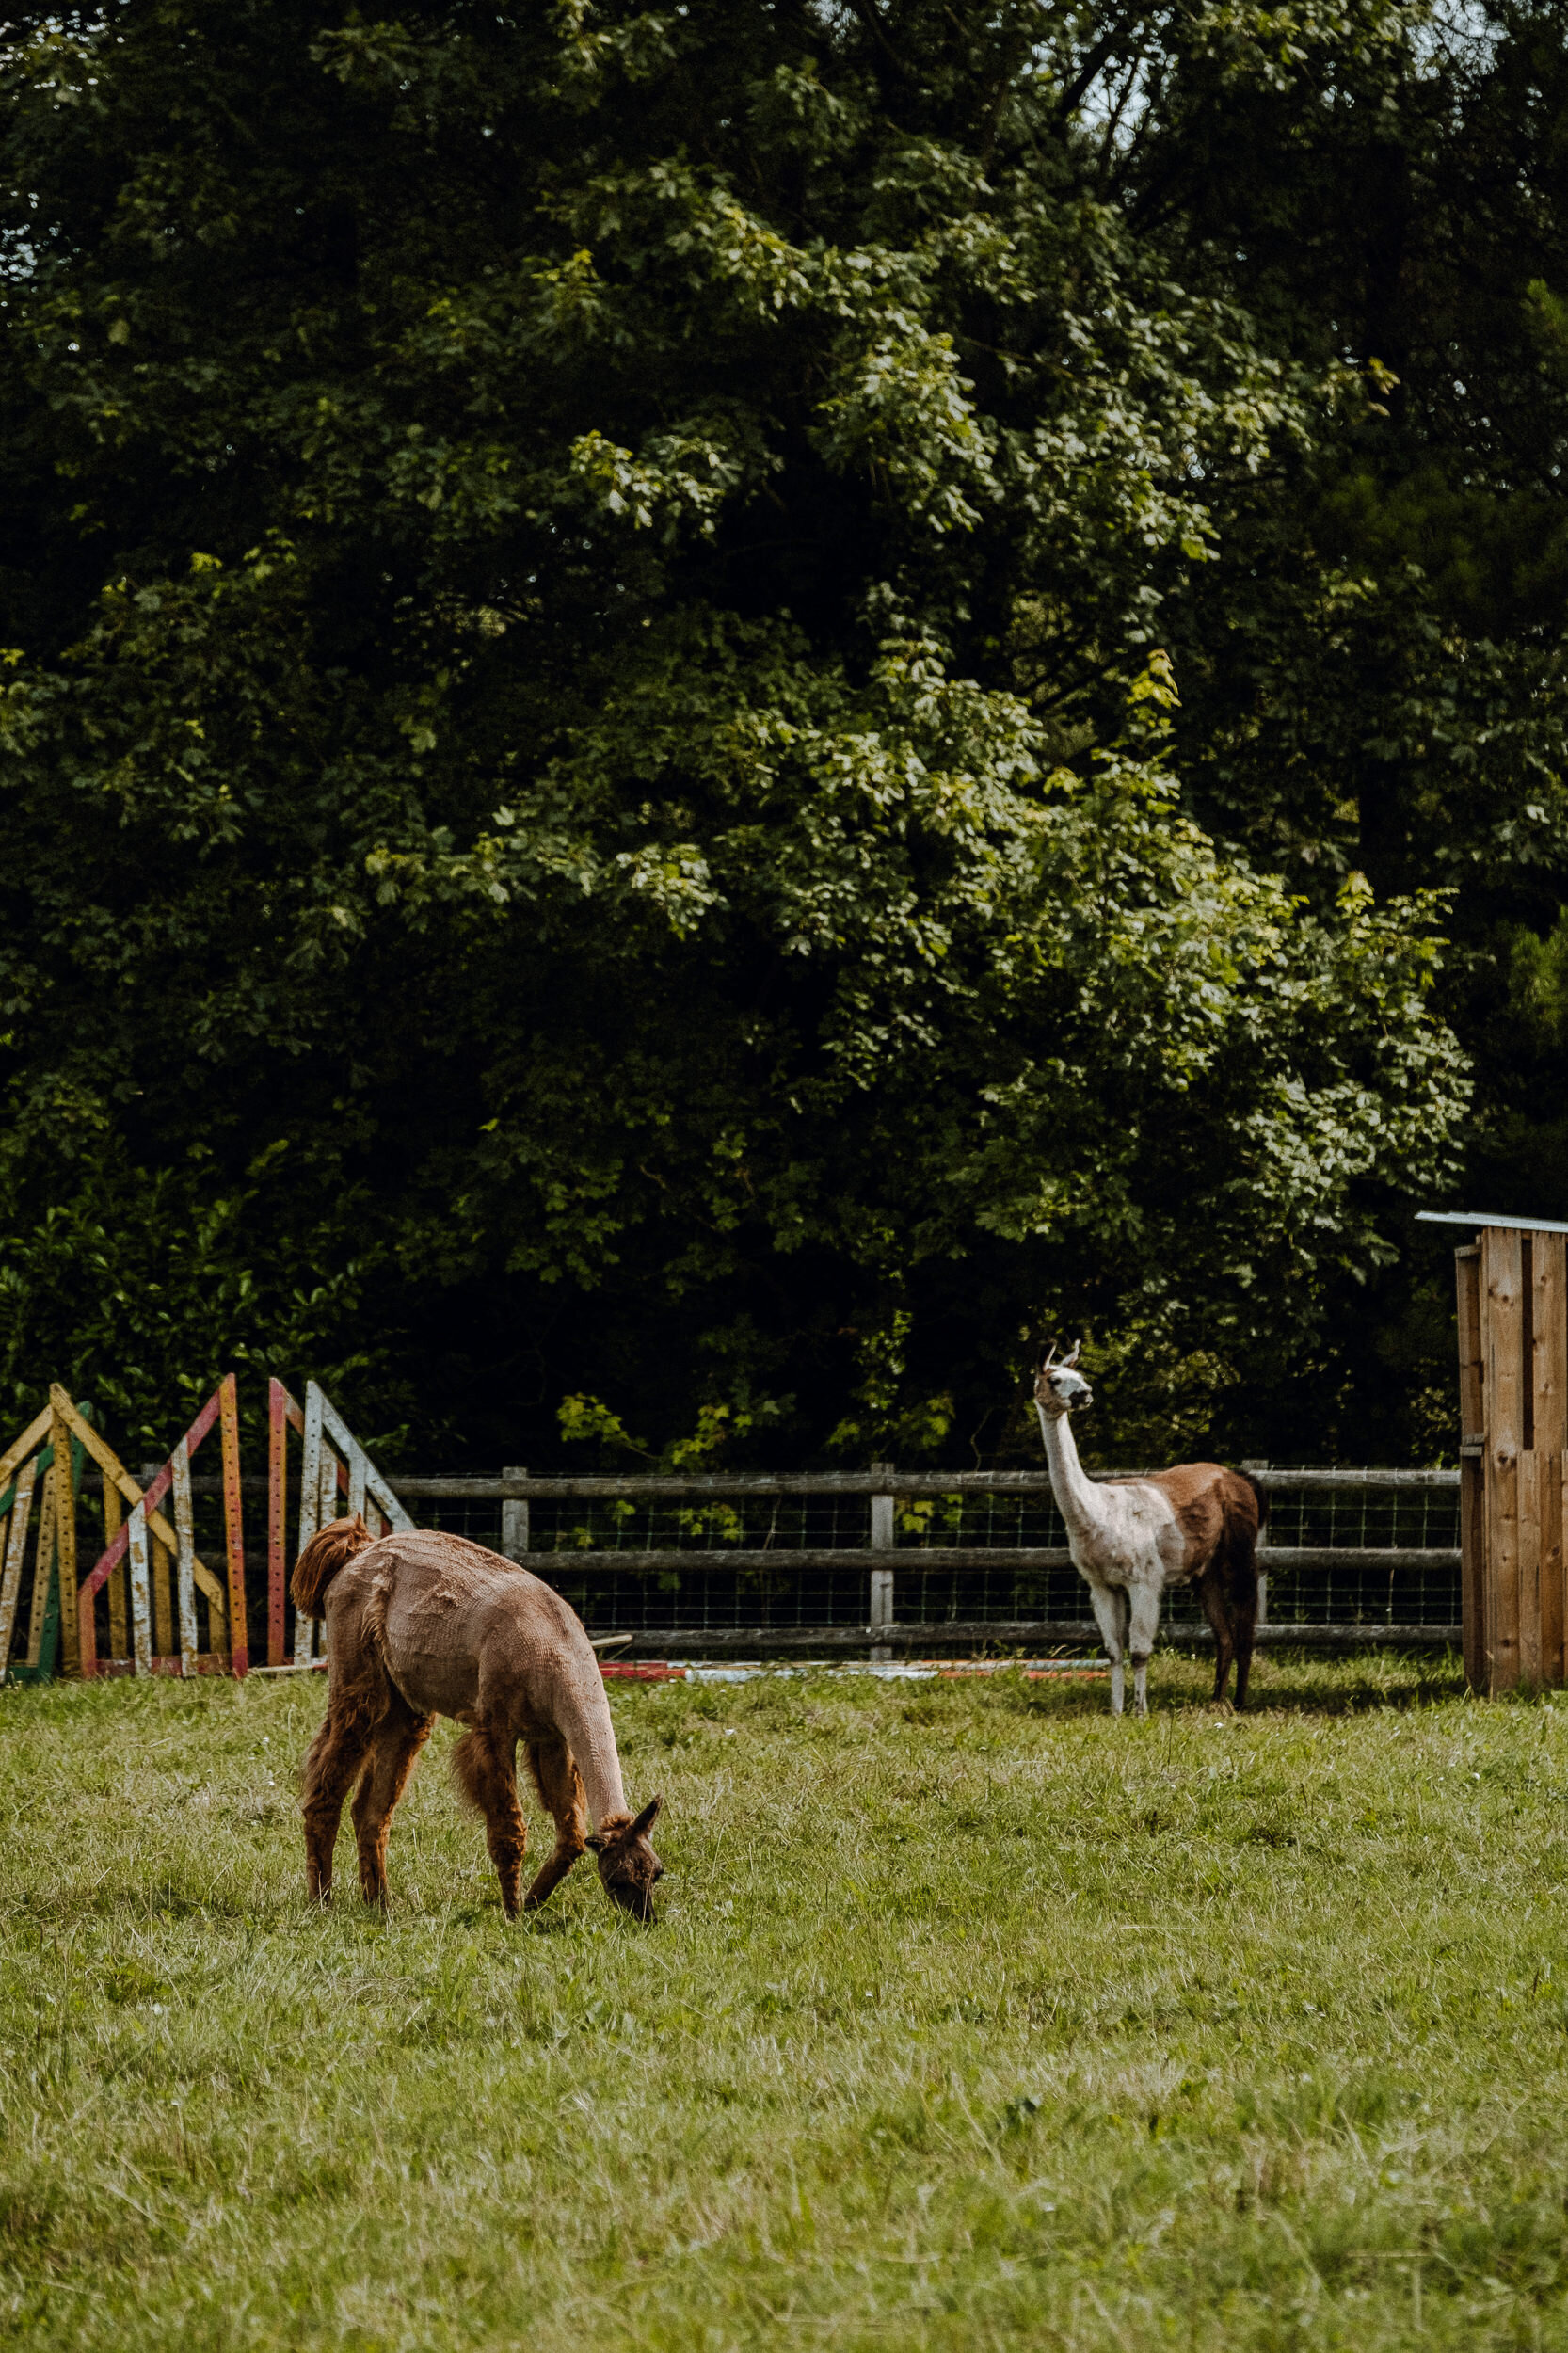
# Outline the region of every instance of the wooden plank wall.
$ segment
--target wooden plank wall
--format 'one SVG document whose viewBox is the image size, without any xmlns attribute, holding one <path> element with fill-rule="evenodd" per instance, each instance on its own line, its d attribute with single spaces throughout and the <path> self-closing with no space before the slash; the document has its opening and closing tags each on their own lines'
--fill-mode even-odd
<svg viewBox="0 0 1568 2353">
<path fill-rule="evenodd" d="M 1530 1370 L 1532 1396 L 1529 1495 L 1534 1529 L 1532 1542 L 1539 1593 L 1540 1658 L 1537 1680 L 1560 1684 L 1568 1673 L 1568 1611 L 1565 1608 L 1562 1494 L 1563 1457 L 1568 1436 L 1568 1236 L 1540 1232 L 1529 1237 L 1531 1275 Z"/>
<path fill-rule="evenodd" d="M 1510 1689 L 1518 1683 L 1520 1663 L 1520 1578 L 1518 1505 L 1518 1459 L 1522 1444 L 1523 1395 L 1523 1238 L 1517 1230 L 1488 1226 L 1482 1236 L 1483 1389 L 1486 1410 L 1484 1529 L 1484 1575 L 1487 1632 L 1486 1690 Z"/>
<path fill-rule="evenodd" d="M 1568 1465 L 1568 1257 L 1562 1234 L 1486 1227 L 1477 1249 L 1456 1253 L 1462 1429 L 1462 1522 L 1465 1666 L 1472 1688 L 1484 1693 L 1568 1681 L 1568 1583 L 1564 1557 L 1564 1477 Z"/>
<path fill-rule="evenodd" d="M 1485 1609 L 1483 1353 L 1480 1296 L 1481 1249 L 1479 1242 L 1456 1251 L 1461 1428 L 1461 1526 L 1464 1673 L 1473 1691 L 1489 1689 L 1489 1636 Z"/>
</svg>

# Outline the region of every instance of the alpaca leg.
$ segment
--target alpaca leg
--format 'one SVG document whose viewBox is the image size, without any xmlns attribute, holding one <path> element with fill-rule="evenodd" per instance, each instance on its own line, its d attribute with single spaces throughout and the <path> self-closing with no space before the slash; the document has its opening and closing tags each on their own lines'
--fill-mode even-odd
<svg viewBox="0 0 1568 2353">
<path fill-rule="evenodd" d="M 387 1900 L 385 1860 L 390 1820 L 434 1721 L 433 1716 L 418 1717 L 399 1700 L 386 1721 L 379 1727 L 353 1803 L 352 1814 L 358 1846 L 361 1889 L 366 1901 L 384 1906 Z"/>
<path fill-rule="evenodd" d="M 1149 1660 L 1158 1632 L 1161 1594 L 1159 1585 L 1148 1583 L 1136 1585 L 1130 1593 L 1128 1615 L 1128 1643 L 1134 1671 L 1134 1709 L 1137 1716 L 1147 1717 L 1146 1684 Z"/>
<path fill-rule="evenodd" d="M 541 1866 L 524 1900 L 524 1908 L 532 1910 L 542 1904 L 581 1856 L 586 1844 L 586 1805 L 584 1790 L 566 1740 L 557 1737 L 526 1742 L 527 1763 L 542 1802 L 556 1823 L 556 1846 Z"/>
<path fill-rule="evenodd" d="M 340 1712 L 330 1712 L 319 1730 L 306 1759 L 301 1807 L 306 1839 L 308 1897 L 324 1904 L 330 1900 L 334 1849 L 344 1802 L 360 1770 L 374 1735 L 374 1718 L 360 1706 Z"/>
<path fill-rule="evenodd" d="M 1211 1561 L 1199 1581 L 1199 1598 L 1214 1636 L 1216 1650 L 1216 1677 L 1213 1696 L 1217 1704 L 1224 1698 L 1225 1687 L 1236 1648 L 1225 1586 L 1224 1563 L 1221 1561 Z"/>
<path fill-rule="evenodd" d="M 522 1865 L 526 1849 L 527 1826 L 518 1796 L 515 1770 L 515 1739 L 497 1737 L 488 1728 L 475 1727 L 462 1737 L 453 1753 L 454 1768 L 470 1801 L 485 1815 L 488 1852 L 498 1874 L 504 1908 L 508 1918 L 515 1917 L 520 1908 Z"/>
<path fill-rule="evenodd" d="M 1232 1609 L 1235 1635 L 1236 1667 L 1235 1705 L 1239 1712 L 1246 1706 L 1250 1669 L 1255 1643 L 1258 1593 L 1258 1578 L 1255 1546 L 1249 1542 L 1243 1546 L 1240 1542 L 1233 1546 L 1231 1568 Z"/>
<path fill-rule="evenodd" d="M 1124 1707 L 1125 1681 L 1123 1635 L 1124 1616 L 1123 1609 L 1124 1596 L 1119 1590 L 1090 1581 L 1089 1589 L 1092 1608 L 1111 1666 L 1111 1711 L 1113 1717 L 1121 1717 Z"/>
</svg>

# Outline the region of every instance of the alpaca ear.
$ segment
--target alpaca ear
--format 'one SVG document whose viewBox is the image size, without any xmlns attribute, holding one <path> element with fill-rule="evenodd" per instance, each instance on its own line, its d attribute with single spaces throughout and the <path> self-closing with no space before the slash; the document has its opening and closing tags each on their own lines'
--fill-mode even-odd
<svg viewBox="0 0 1568 2353">
<path fill-rule="evenodd" d="M 630 1835 L 633 1837 L 647 1835 L 650 1831 L 662 1808 L 662 1795 L 656 1795 L 636 1817 L 632 1826 Z"/>
</svg>

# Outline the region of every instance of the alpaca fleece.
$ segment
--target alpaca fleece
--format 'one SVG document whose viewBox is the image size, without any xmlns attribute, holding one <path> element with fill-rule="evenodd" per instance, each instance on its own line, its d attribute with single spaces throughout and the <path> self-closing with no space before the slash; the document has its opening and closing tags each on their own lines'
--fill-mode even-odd
<svg viewBox="0 0 1568 2353">
<path fill-rule="evenodd" d="M 330 1679 L 328 1713 L 307 1759 L 303 1801 L 309 1892 L 322 1901 L 329 1896 L 336 1834 L 347 1791 L 359 1782 L 352 1810 L 365 1898 L 386 1900 L 385 1853 L 390 1818 L 437 1714 L 466 1726 L 453 1761 L 463 1792 L 484 1817 L 507 1915 L 519 1911 L 527 1831 L 517 1790 L 516 1753 L 520 1742 L 542 1802 L 556 1823 L 556 1845 L 527 1893 L 527 1905 L 540 1904 L 588 1846 L 595 1847 L 607 1893 L 646 1920 L 661 1867 L 647 1837 L 661 1802 L 656 1798 L 633 1821 L 626 1803 L 613 1724 L 596 1656 L 577 1614 L 533 1574 L 461 1537 L 440 1531 L 393 1532 L 375 1542 L 357 1519 L 334 1521 L 301 1554 L 291 1585 L 296 1608 L 325 1619 Z"/>
</svg>

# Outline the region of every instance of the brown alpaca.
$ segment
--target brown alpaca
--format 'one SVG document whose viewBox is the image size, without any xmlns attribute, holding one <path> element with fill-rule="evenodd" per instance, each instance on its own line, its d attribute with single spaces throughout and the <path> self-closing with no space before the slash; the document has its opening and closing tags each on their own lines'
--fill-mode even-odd
<svg viewBox="0 0 1568 2353">
<path fill-rule="evenodd" d="M 329 1679 L 328 1712 L 306 1759 L 302 1799 L 310 1897 L 329 1900 L 335 1843 L 344 1799 L 358 1782 L 352 1809 L 363 1894 L 371 1903 L 386 1901 L 385 1854 L 390 1819 L 438 1713 L 467 1726 L 452 1759 L 463 1793 L 484 1817 L 507 1917 L 542 1903 L 585 1849 L 593 1849 L 607 1894 L 641 1921 L 652 1920 L 652 1889 L 663 1869 L 648 1837 L 662 1804 L 658 1796 L 633 1819 L 625 1801 L 614 1730 L 597 1658 L 576 1613 L 552 1590 L 529 1573 L 459 1536 L 436 1531 L 396 1532 L 373 1542 L 361 1517 L 332 1521 L 308 1543 L 296 1566 L 290 1587 L 296 1609 L 326 1622 Z M 516 1785 L 516 1749 L 520 1739 L 541 1801 L 555 1821 L 556 1844 L 523 1899 L 520 1894 L 527 1830 Z"/>
</svg>

